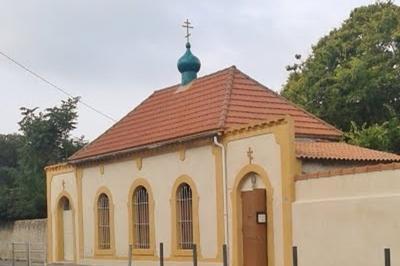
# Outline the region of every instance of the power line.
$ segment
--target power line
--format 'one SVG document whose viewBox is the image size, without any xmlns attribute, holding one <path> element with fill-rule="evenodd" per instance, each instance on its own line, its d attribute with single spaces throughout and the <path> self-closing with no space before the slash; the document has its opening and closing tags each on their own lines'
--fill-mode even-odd
<svg viewBox="0 0 400 266">
<path fill-rule="evenodd" d="M 74 98 L 75 96 L 48 80 L 39 74 L 30 69 L 17 61 L 3 52 L 1 51 L 0 50 L 0 55 L 1 55 L 16 65 L 32 75 L 37 78 L 66 95 Z M 83 101 L 79 97 L 78 102 L 95 112 L 101 115 L 114 122 L 116 122 L 116 120 L 112 117 L 106 114 L 92 106 L 87 103 Z"/>
</svg>

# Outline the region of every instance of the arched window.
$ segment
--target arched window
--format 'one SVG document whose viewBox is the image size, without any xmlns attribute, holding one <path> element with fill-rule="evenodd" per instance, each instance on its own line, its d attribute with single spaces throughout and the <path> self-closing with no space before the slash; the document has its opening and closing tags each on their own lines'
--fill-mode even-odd
<svg viewBox="0 0 400 266">
<path fill-rule="evenodd" d="M 194 243 L 193 238 L 193 218 L 192 195 L 192 188 L 186 183 L 180 184 L 177 190 L 176 201 L 176 211 L 177 231 L 178 249 L 191 249 Z"/>
<path fill-rule="evenodd" d="M 135 189 L 133 194 L 132 205 L 133 212 L 132 213 L 133 217 L 134 235 L 134 248 L 139 249 L 150 249 L 150 228 L 149 205 L 149 196 L 147 191 L 144 186 L 140 186 Z"/>
<path fill-rule="evenodd" d="M 107 195 L 103 193 L 99 196 L 97 204 L 98 226 L 98 248 L 103 250 L 106 249 L 110 249 L 111 247 L 110 223 L 110 208 L 109 199 Z"/>
</svg>

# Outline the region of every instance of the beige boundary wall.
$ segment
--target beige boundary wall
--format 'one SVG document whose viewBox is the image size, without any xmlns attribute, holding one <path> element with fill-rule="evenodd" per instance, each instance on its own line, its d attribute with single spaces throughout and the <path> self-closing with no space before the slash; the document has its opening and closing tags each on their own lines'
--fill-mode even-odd
<svg viewBox="0 0 400 266">
<path fill-rule="evenodd" d="M 46 247 L 47 241 L 47 224 L 46 219 L 35 219 L 31 220 L 22 220 L 10 222 L 0 222 L 0 260 L 8 259 L 12 255 L 10 254 L 11 242 L 29 242 L 36 246 L 38 245 Z"/>
<path fill-rule="evenodd" d="M 348 174 L 335 176 L 314 178 L 296 181 L 296 200 L 293 206 L 293 245 L 298 246 L 298 257 L 299 265 L 316 266 L 352 266 L 356 265 L 371 266 L 384 265 L 384 248 L 390 248 L 392 256 L 392 265 L 400 265 L 400 170 L 386 170 L 369 172 Z"/>
</svg>

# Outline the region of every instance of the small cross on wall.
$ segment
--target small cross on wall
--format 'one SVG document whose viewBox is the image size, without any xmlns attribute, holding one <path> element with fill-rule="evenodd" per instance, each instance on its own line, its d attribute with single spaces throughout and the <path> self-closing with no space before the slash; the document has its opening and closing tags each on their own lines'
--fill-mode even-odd
<svg viewBox="0 0 400 266">
<path fill-rule="evenodd" d="M 247 155 L 249 160 L 249 164 L 252 164 L 253 162 L 254 157 L 253 156 L 253 151 L 251 147 L 249 147 L 247 153 Z"/>
<path fill-rule="evenodd" d="M 64 191 L 65 190 L 65 186 L 66 184 L 64 180 L 62 180 L 62 190 Z"/>
</svg>

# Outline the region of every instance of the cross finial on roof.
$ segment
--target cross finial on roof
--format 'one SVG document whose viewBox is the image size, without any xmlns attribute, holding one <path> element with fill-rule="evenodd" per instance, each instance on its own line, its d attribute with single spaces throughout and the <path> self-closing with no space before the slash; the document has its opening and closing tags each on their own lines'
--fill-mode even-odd
<svg viewBox="0 0 400 266">
<path fill-rule="evenodd" d="M 191 23 L 187 18 L 185 22 L 184 20 L 184 25 L 183 23 L 182 27 L 186 28 L 186 33 L 185 38 L 187 39 L 187 43 L 189 43 L 189 37 L 191 36 L 191 32 L 190 34 L 189 29 L 193 29 L 195 27 L 191 26 Z"/>
</svg>

